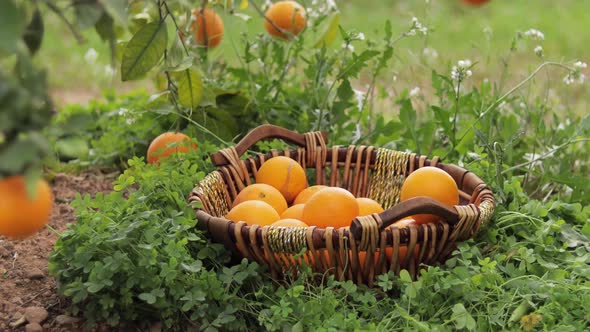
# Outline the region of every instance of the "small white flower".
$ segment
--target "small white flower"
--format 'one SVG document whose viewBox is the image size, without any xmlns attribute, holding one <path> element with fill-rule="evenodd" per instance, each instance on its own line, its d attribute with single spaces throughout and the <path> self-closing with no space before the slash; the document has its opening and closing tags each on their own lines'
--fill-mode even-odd
<svg viewBox="0 0 590 332">
<path fill-rule="evenodd" d="M 358 32 L 358 39 L 361 40 L 365 40 L 365 36 L 364 33 L 360 32 L 359 34 Z"/>
<path fill-rule="evenodd" d="M 573 69 L 564 77 L 563 82 L 567 85 L 573 84 L 575 83 L 579 84 L 583 84 L 585 80 L 585 74 L 581 71 L 586 68 L 587 68 L 587 64 L 585 62 L 577 61 L 573 64 Z"/>
<path fill-rule="evenodd" d="M 479 154 L 472 152 L 467 152 L 467 156 L 474 160 L 478 160 L 482 158 L 481 157 Z"/>
<path fill-rule="evenodd" d="M 423 55 L 433 59 L 437 59 L 439 55 L 438 56 L 438 52 L 435 49 L 427 47 L 423 49 Z"/>
<path fill-rule="evenodd" d="M 587 64 L 584 62 L 579 61 L 575 62 L 573 66 L 575 67 L 573 68 L 579 69 L 583 69 L 587 68 Z"/>
<path fill-rule="evenodd" d="M 395 83 L 397 80 L 397 75 L 393 75 L 393 77 L 392 78 Z"/>
<path fill-rule="evenodd" d="M 523 102 L 522 101 L 519 105 L 520 108 L 522 109 L 526 109 L 526 104 Z"/>
<path fill-rule="evenodd" d="M 266 12 L 267 9 L 272 5 L 272 1 L 270 0 L 265 0 L 261 7 L 262 10 Z"/>
<path fill-rule="evenodd" d="M 525 153 L 523 156 L 523 157 L 526 161 L 530 162 L 532 167 L 537 167 L 541 165 L 542 165 L 542 163 L 539 159 L 541 156 L 539 154 L 533 153 Z"/>
<path fill-rule="evenodd" d="M 362 110 L 364 106 L 364 102 L 365 96 L 363 92 L 358 90 L 354 89 L 354 96 L 357 102 L 357 106 L 358 110 Z"/>
<path fill-rule="evenodd" d="M 343 43 L 342 46 L 342 48 L 351 51 L 349 52 L 354 52 L 354 46 L 348 43 Z"/>
<path fill-rule="evenodd" d="M 125 117 L 126 117 L 129 112 L 129 110 L 125 108 L 120 108 L 118 111 L 118 115 Z"/>
<path fill-rule="evenodd" d="M 473 75 L 473 73 L 470 68 L 472 67 L 472 62 L 468 59 L 463 59 L 465 60 L 460 60 L 458 61 L 456 66 L 453 66 L 451 72 L 451 76 L 452 80 L 459 82 L 460 82 Z"/>
<path fill-rule="evenodd" d="M 418 87 L 414 87 L 414 88 L 410 90 L 409 95 L 409 97 L 414 97 L 418 95 L 419 95 L 420 91 L 420 88 Z"/>
<path fill-rule="evenodd" d="M 466 68 L 471 67 L 472 63 L 469 59 L 464 59 L 466 60 L 460 60 L 458 61 L 458 65 L 461 69 L 465 69 Z"/>
<path fill-rule="evenodd" d="M 112 78 L 115 73 L 115 69 L 109 65 L 105 65 L 104 68 L 104 75 L 108 78 Z"/>
<path fill-rule="evenodd" d="M 336 9 L 338 8 L 335 2 L 336 1 L 331 0 L 327 0 L 326 3 L 327 7 L 330 9 Z"/>
<path fill-rule="evenodd" d="M 84 57 L 85 61 L 90 64 L 94 64 L 95 63 L 98 56 L 98 55 L 97 51 L 93 48 L 91 48 L 85 53 Z"/>
<path fill-rule="evenodd" d="M 423 35 L 427 35 L 428 33 L 428 28 L 421 23 L 416 17 L 412 17 L 412 23 L 410 29 L 406 33 L 407 36 L 415 36 L 419 32 Z"/>
<path fill-rule="evenodd" d="M 544 35 L 541 31 L 534 29 L 530 29 L 524 32 L 524 36 L 525 36 L 533 40 L 537 40 L 541 41 L 544 40 Z"/>
<path fill-rule="evenodd" d="M 543 47 L 539 45 L 537 45 L 534 49 L 534 53 L 539 57 L 543 57 Z"/>
</svg>

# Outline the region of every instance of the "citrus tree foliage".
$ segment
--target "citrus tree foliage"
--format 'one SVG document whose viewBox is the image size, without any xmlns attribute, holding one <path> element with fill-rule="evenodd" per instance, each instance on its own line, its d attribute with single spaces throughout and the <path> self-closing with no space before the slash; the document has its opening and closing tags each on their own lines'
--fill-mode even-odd
<svg viewBox="0 0 590 332">
<path fill-rule="evenodd" d="M 39 10 L 27 11 L 10 1 L 3 1 L 0 5 L 0 21 L 2 25 L 0 36 L 0 99 L 0 164 L 0 177 L 24 172 L 33 172 L 38 171 L 40 164 L 39 156 L 45 154 L 49 151 L 49 146 L 42 134 L 43 128 L 49 123 L 52 112 L 52 105 L 47 93 L 46 76 L 45 72 L 36 68 L 32 63 L 32 56 L 39 50 L 44 28 Z"/>
</svg>

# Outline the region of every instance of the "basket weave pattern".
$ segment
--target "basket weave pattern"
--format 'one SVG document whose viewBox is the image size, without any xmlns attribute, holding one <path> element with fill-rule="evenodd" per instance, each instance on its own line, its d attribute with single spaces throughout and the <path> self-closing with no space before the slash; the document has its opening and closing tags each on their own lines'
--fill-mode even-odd
<svg viewBox="0 0 590 332">
<path fill-rule="evenodd" d="M 438 158 L 428 159 L 424 156 L 368 146 L 327 147 L 321 132 L 303 133 L 305 145 L 292 149 L 257 154 L 247 159 L 241 159 L 237 150 L 233 147 L 222 149 L 220 153 L 228 163 L 207 175 L 193 190 L 188 200 L 192 202 L 200 202 L 202 207 L 196 209 L 199 229 L 208 231 L 214 241 L 222 243 L 236 254 L 268 266 L 273 276 L 279 278 L 288 272 L 295 272 L 304 260 L 315 272 L 333 274 L 340 280 L 350 280 L 372 286 L 376 276 L 389 271 L 398 274 L 401 269 L 407 269 L 415 279 L 421 264 L 430 265 L 444 261 L 455 247 L 455 242 L 471 238 L 483 223 L 490 219 L 495 206 L 493 194 L 476 175 L 457 166 L 440 163 Z M 310 183 L 341 187 L 348 190 L 357 197 L 368 197 L 377 201 L 387 210 L 382 213 L 356 218 L 354 227 L 336 229 L 332 227 L 321 229 L 314 226 L 303 228 L 249 226 L 242 222 L 235 223 L 224 218 L 237 194 L 246 186 L 253 183 L 257 171 L 267 159 L 281 155 L 291 157 L 308 170 Z M 457 206 L 431 210 L 427 205 L 410 206 L 399 202 L 400 188 L 405 178 L 416 169 L 425 166 L 435 166 L 444 170 L 454 178 L 460 190 L 460 202 Z M 406 215 L 416 214 L 416 211 L 449 216 L 456 220 L 444 220 L 436 224 L 414 225 L 398 228 L 390 224 Z M 399 257 L 400 247 L 407 247 L 405 257 Z M 361 267 L 360 251 L 367 257 Z"/>
</svg>

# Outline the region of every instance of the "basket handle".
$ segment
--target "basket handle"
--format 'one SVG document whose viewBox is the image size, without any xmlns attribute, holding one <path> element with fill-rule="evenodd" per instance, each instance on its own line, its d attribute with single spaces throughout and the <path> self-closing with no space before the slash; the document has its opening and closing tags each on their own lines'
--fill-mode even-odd
<svg viewBox="0 0 590 332">
<path fill-rule="evenodd" d="M 264 124 L 257 127 L 252 130 L 234 146 L 239 157 L 243 155 L 244 153 L 259 141 L 271 138 L 278 138 L 298 145 L 304 147 L 306 146 L 306 142 L 305 135 L 277 126 L 268 124 Z M 211 155 L 211 159 L 214 165 L 218 167 L 229 164 L 229 162 L 224 155 L 219 152 L 217 152 Z M 326 132 L 322 132 L 321 135 L 326 143 L 328 139 Z"/>
<path fill-rule="evenodd" d="M 422 196 L 409 199 L 396 205 L 394 209 L 389 209 L 379 214 L 382 222 L 379 226 L 379 232 L 380 232 L 402 218 L 417 214 L 434 214 L 442 217 L 451 223 L 456 223 L 459 219 L 459 215 L 457 211 L 454 207 L 445 205 L 431 198 Z M 362 236 L 362 226 L 357 217 L 351 222 L 350 231 L 356 240 L 360 240 Z"/>
</svg>

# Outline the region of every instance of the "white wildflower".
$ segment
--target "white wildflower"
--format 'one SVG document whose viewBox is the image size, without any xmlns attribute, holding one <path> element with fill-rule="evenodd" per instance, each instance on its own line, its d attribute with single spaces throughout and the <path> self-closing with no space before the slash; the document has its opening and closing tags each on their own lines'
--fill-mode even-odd
<svg viewBox="0 0 590 332">
<path fill-rule="evenodd" d="M 342 46 L 342 48 L 347 50 L 351 52 L 354 52 L 354 46 L 348 43 L 343 43 Z"/>
<path fill-rule="evenodd" d="M 540 31 L 536 29 L 530 29 L 524 32 L 524 36 L 525 36 L 533 40 L 537 40 L 541 41 L 544 40 L 544 34 Z"/>
<path fill-rule="evenodd" d="M 482 158 L 481 157 L 479 154 L 472 152 L 467 152 L 467 156 L 472 159 L 474 160 L 478 160 Z"/>
<path fill-rule="evenodd" d="M 118 111 L 118 115 L 125 117 L 128 115 L 129 111 L 128 109 L 124 108 L 120 108 Z"/>
<path fill-rule="evenodd" d="M 421 23 L 416 17 L 412 17 L 412 24 L 409 31 L 405 33 L 408 36 L 413 36 L 417 35 L 418 32 L 422 34 L 423 35 L 427 35 L 428 33 L 428 28 Z"/>
<path fill-rule="evenodd" d="M 97 51 L 93 48 L 91 48 L 85 53 L 84 57 L 85 61 L 90 64 L 94 64 L 96 62 L 98 55 Z"/>
<path fill-rule="evenodd" d="M 566 85 L 570 85 L 575 83 L 579 84 L 583 84 L 585 80 L 585 74 L 581 71 L 586 68 L 587 68 L 587 64 L 584 62 L 578 61 L 573 64 L 573 67 L 568 74 L 564 77 L 563 81 Z"/>
<path fill-rule="evenodd" d="M 262 10 L 266 12 L 267 9 L 273 4 L 271 0 L 265 0 L 261 7 Z"/>
<path fill-rule="evenodd" d="M 360 32 L 359 34 L 358 32 L 358 39 L 361 40 L 365 40 L 365 36 L 364 33 Z"/>
<path fill-rule="evenodd" d="M 437 59 L 439 55 L 438 56 L 438 52 L 434 49 L 429 47 L 427 47 L 423 49 L 423 55 L 430 58 L 435 59 Z"/>
<path fill-rule="evenodd" d="M 469 59 L 464 59 L 466 60 L 459 60 L 457 64 L 458 64 L 459 68 L 465 69 L 466 68 L 471 67 L 472 63 Z"/>
<path fill-rule="evenodd" d="M 338 8 L 335 2 L 336 1 L 331 0 L 327 0 L 326 3 L 327 7 L 330 9 L 336 9 Z"/>
<path fill-rule="evenodd" d="M 414 87 L 414 88 L 410 90 L 409 95 L 409 97 L 413 97 L 418 96 L 420 92 L 420 88 L 418 87 Z"/>
<path fill-rule="evenodd" d="M 354 89 L 354 98 L 355 98 L 357 102 L 357 106 L 358 110 L 362 110 L 364 106 L 364 104 L 365 94 L 361 91 Z"/>
<path fill-rule="evenodd" d="M 460 82 L 471 76 L 473 74 L 470 68 L 473 66 L 471 60 L 467 59 L 463 60 L 458 60 L 457 65 L 452 67 L 451 76 L 451 78 L 455 81 Z"/>
<path fill-rule="evenodd" d="M 523 156 L 523 157 L 526 161 L 530 162 L 532 167 L 537 167 L 541 165 L 543 163 L 540 161 L 541 157 L 539 154 L 533 153 L 525 153 Z"/>
<path fill-rule="evenodd" d="M 573 68 L 579 69 L 583 69 L 587 68 L 587 64 L 584 62 L 579 61 L 575 62 L 573 66 L 575 67 Z"/>
<path fill-rule="evenodd" d="M 534 52 L 537 56 L 542 58 L 544 54 L 543 51 L 543 47 L 539 45 L 538 45 L 534 48 Z"/>
</svg>

